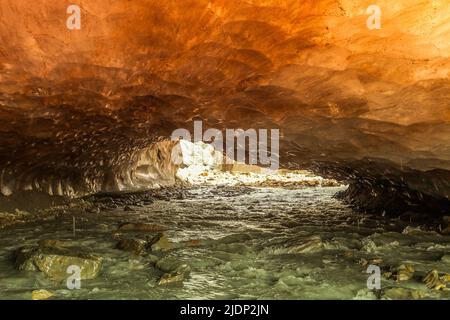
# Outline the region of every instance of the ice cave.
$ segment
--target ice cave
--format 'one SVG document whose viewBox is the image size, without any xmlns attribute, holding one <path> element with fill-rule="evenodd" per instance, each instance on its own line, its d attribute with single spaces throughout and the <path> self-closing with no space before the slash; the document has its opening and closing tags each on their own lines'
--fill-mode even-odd
<svg viewBox="0 0 450 320">
<path fill-rule="evenodd" d="M 450 2 L 446 0 L 160 0 L 1 0 L 0 11 L 0 300 L 131 299 L 154 300 L 189 299 L 307 299 L 381 300 L 450 299 Z"/>
</svg>

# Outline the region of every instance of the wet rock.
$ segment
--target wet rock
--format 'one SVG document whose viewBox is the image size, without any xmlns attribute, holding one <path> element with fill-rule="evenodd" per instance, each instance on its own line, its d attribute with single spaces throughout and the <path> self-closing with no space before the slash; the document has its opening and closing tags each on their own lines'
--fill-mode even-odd
<svg viewBox="0 0 450 320">
<path fill-rule="evenodd" d="M 169 251 L 175 248 L 175 244 L 170 241 L 163 233 L 156 235 L 154 238 L 149 241 L 149 245 L 151 249 L 151 251 L 155 252 L 160 251 Z"/>
<path fill-rule="evenodd" d="M 324 187 L 337 187 L 341 185 L 338 181 L 331 179 L 325 179 L 321 181 L 321 186 Z"/>
<path fill-rule="evenodd" d="M 130 251 L 136 255 L 138 255 L 142 254 L 145 250 L 147 243 L 147 241 L 141 239 L 131 238 L 124 238 L 120 239 L 116 246 L 117 249 L 126 251 Z"/>
<path fill-rule="evenodd" d="M 69 243 L 65 241 L 54 239 L 44 239 L 38 241 L 38 245 L 41 247 L 51 247 L 62 248 L 69 245 Z"/>
<path fill-rule="evenodd" d="M 422 299 L 426 297 L 426 293 L 422 291 L 413 289 L 403 288 L 399 287 L 401 288 L 392 288 L 388 289 L 383 293 L 382 298 L 383 299 L 396 300 L 415 300 Z"/>
<path fill-rule="evenodd" d="M 99 207 L 92 207 L 94 208 L 89 208 L 85 209 L 86 212 L 96 214 L 100 213 L 100 211 L 101 211 Z"/>
<path fill-rule="evenodd" d="M 165 285 L 179 283 L 183 282 L 189 275 L 191 270 L 190 266 L 187 264 L 174 259 L 167 258 L 163 258 L 157 262 L 155 266 L 164 273 L 158 281 L 156 285 Z"/>
<path fill-rule="evenodd" d="M 442 290 L 446 289 L 448 281 L 449 283 L 450 281 L 450 274 L 445 273 L 445 274 L 440 275 L 438 271 L 436 270 L 432 270 L 427 273 L 427 274 L 423 279 L 423 281 L 428 288 L 432 290 Z"/>
<path fill-rule="evenodd" d="M 346 252 L 342 253 L 342 256 L 345 258 L 354 258 L 354 254 L 355 256 L 354 252 L 350 251 L 344 251 Z"/>
<path fill-rule="evenodd" d="M 119 230 L 124 231 L 148 232 L 159 232 L 164 231 L 167 229 L 163 227 L 158 225 L 145 223 L 131 223 L 127 222 L 125 223 L 124 223 L 119 226 Z"/>
<path fill-rule="evenodd" d="M 358 225 L 363 227 L 370 228 L 376 228 L 379 226 L 379 222 L 377 220 L 366 217 L 364 217 L 358 221 Z"/>
<path fill-rule="evenodd" d="M 402 232 L 402 234 L 409 235 L 414 235 L 418 236 L 423 235 L 438 235 L 438 233 L 434 231 L 425 231 L 418 227 L 407 226 Z"/>
<path fill-rule="evenodd" d="M 165 274 L 158 280 L 157 285 L 161 286 L 162 285 L 167 285 L 177 283 L 182 283 L 185 279 L 186 277 L 184 273 L 183 272 L 179 273 L 178 272 L 175 272 L 171 273 L 167 273 Z"/>
<path fill-rule="evenodd" d="M 376 265 L 380 266 L 383 262 L 384 261 L 380 258 L 375 258 L 367 260 L 363 258 L 361 258 L 358 262 L 358 264 L 363 265 L 361 266 L 365 267 L 369 265 Z"/>
<path fill-rule="evenodd" d="M 378 248 L 374 241 L 368 238 L 365 238 L 361 240 L 363 245 L 361 249 L 369 253 L 374 253 L 378 251 Z"/>
<path fill-rule="evenodd" d="M 383 259 L 379 258 L 373 258 L 375 259 L 371 259 L 370 262 L 369 260 L 370 264 L 375 265 L 381 265 L 383 263 Z"/>
<path fill-rule="evenodd" d="M 97 277 L 101 269 L 102 263 L 102 258 L 98 256 L 55 247 L 22 247 L 15 251 L 14 255 L 15 261 L 15 266 L 18 270 L 35 271 L 40 271 L 50 278 L 59 281 L 68 277 L 67 271 L 68 267 L 74 265 L 79 267 L 81 271 L 81 279 L 91 279 Z"/>
<path fill-rule="evenodd" d="M 321 238 L 317 236 L 314 236 L 307 239 L 301 244 L 300 245 L 289 248 L 288 253 L 312 253 L 320 251 L 324 248 L 324 243 Z"/>
<path fill-rule="evenodd" d="M 392 273 L 393 278 L 398 282 L 403 281 L 407 281 L 413 278 L 414 272 L 415 272 L 414 268 L 410 265 L 403 265 L 403 264 L 396 268 L 395 268 L 391 271 Z"/>
<path fill-rule="evenodd" d="M 42 290 L 36 290 L 32 291 L 32 295 L 31 293 L 32 300 L 46 300 L 54 295 L 52 292 L 46 290 L 40 289 Z"/>
<path fill-rule="evenodd" d="M 104 230 L 109 230 L 109 226 L 106 224 L 99 224 L 98 227 L 99 229 Z"/>
<path fill-rule="evenodd" d="M 417 228 L 411 226 L 407 226 L 402 232 L 402 234 L 409 235 L 418 234 L 422 233 L 422 231 L 421 229 L 417 227 Z"/>
</svg>

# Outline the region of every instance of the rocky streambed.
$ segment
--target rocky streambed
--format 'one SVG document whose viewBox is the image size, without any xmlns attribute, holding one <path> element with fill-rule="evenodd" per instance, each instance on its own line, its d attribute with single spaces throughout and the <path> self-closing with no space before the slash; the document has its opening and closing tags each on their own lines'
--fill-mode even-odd
<svg viewBox="0 0 450 320">
<path fill-rule="evenodd" d="M 440 233 L 449 222 L 444 219 L 441 226 L 419 226 L 408 221 L 358 213 L 335 198 L 334 194 L 346 188 L 329 184 L 314 184 L 295 187 L 260 186 L 221 186 L 213 185 L 135 193 L 105 194 L 88 197 L 58 208 L 41 220 L 12 224 L 0 230 L 0 299 L 282 299 L 448 299 L 450 295 L 446 288 L 450 270 L 450 236 Z M 367 288 L 367 268 L 371 265 L 379 266 L 381 271 L 381 291 Z"/>
</svg>

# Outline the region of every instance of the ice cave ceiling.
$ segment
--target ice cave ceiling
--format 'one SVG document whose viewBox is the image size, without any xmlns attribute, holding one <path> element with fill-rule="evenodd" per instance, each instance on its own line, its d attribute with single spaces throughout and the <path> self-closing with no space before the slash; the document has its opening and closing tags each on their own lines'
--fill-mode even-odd
<svg viewBox="0 0 450 320">
<path fill-rule="evenodd" d="M 346 179 L 357 185 L 355 193 L 364 193 L 368 186 L 381 185 L 387 193 L 392 188 L 412 199 L 436 199 L 447 206 L 450 189 L 450 2 L 446 0 L 216 0 L 132 0 L 1 0 L 0 5 L 0 149 L 1 185 L 3 194 L 34 188 L 52 190 L 55 179 L 59 179 L 60 189 L 82 185 L 85 190 L 124 169 L 140 151 L 156 140 L 168 137 L 174 128 L 191 128 L 193 119 L 202 119 L 207 126 L 218 128 L 280 128 L 282 136 L 280 160 L 283 166 L 311 168 L 324 174 Z M 70 30 L 66 27 L 67 7 L 74 2 L 81 7 L 81 30 Z M 381 28 L 372 30 L 367 27 L 367 8 L 375 2 L 381 9 Z"/>
</svg>

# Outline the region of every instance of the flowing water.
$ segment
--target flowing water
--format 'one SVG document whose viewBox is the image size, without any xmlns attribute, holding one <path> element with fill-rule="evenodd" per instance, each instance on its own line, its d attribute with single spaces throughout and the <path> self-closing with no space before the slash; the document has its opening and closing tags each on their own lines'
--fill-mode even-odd
<svg viewBox="0 0 450 320">
<path fill-rule="evenodd" d="M 0 299 L 30 299 L 32 290 L 43 289 L 52 291 L 55 299 L 325 299 L 377 299 L 391 288 L 402 287 L 401 296 L 417 290 L 425 298 L 450 298 L 449 292 L 428 290 L 418 278 L 400 282 L 382 278 L 382 291 L 378 294 L 367 288 L 366 260 L 381 259 L 384 266 L 412 265 L 419 276 L 429 270 L 450 271 L 450 237 L 428 232 L 401 234 L 406 225 L 401 221 L 358 214 L 332 196 L 344 187 L 308 187 L 295 189 L 203 186 L 187 189 L 182 197 L 158 200 L 137 206 L 105 209 L 95 213 L 85 213 L 75 216 L 77 234 L 73 235 L 72 215 L 62 215 L 52 220 L 25 224 L 0 230 Z M 65 239 L 84 250 L 104 257 L 102 272 L 96 279 L 81 281 L 81 289 L 69 290 L 64 282 L 54 282 L 39 272 L 21 271 L 15 270 L 10 254 L 20 246 L 33 244 L 42 239 Z M 198 240 L 199 246 L 179 246 L 175 249 L 164 253 L 155 253 L 138 256 L 114 248 L 117 242 L 112 235 L 118 224 L 126 221 L 153 223 L 166 227 L 166 236 L 175 243 Z M 162 257 L 171 258 L 191 265 L 190 275 L 181 285 L 156 286 L 159 275 L 151 262 Z"/>
</svg>

